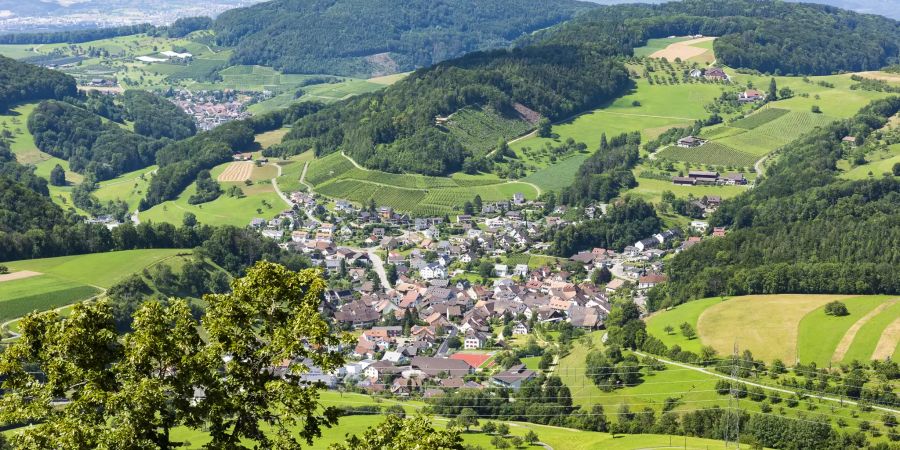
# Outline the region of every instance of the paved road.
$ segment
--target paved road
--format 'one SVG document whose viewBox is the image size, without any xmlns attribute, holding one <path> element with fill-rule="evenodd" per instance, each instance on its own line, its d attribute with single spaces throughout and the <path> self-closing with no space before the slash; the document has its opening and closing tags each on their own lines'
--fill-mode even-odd
<svg viewBox="0 0 900 450">
<path fill-rule="evenodd" d="M 650 355 L 639 351 L 632 351 L 637 355 L 645 357 L 652 357 L 666 364 L 673 365 L 685 369 L 689 369 L 712 376 L 724 379 L 731 380 L 730 376 L 724 375 L 707 369 L 665 359 L 654 355 Z M 740 383 L 750 386 L 758 387 L 767 390 L 794 395 L 796 391 L 784 389 L 740 379 Z M 857 405 L 856 401 L 825 396 L 818 396 L 810 393 L 808 397 L 814 397 L 819 399 L 844 404 Z M 879 406 L 871 405 L 872 408 L 886 412 L 898 414 L 900 410 Z"/>
<path fill-rule="evenodd" d="M 445 338 L 435 355 L 437 357 L 446 357 L 447 353 L 449 350 L 449 339 L 455 336 L 458 332 L 456 327 L 452 327 L 446 339 Z"/>
<path fill-rule="evenodd" d="M 392 289 L 393 287 L 387 277 L 384 262 L 377 251 L 380 247 L 361 248 L 346 246 L 340 246 L 345 247 L 357 252 L 366 253 L 369 259 L 372 263 L 373 269 L 379 277 L 382 286 L 388 289 Z"/>
</svg>

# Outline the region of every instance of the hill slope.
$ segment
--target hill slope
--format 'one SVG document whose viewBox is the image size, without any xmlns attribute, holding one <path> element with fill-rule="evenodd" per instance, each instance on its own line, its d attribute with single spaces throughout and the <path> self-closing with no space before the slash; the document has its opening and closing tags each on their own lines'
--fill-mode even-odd
<svg viewBox="0 0 900 450">
<path fill-rule="evenodd" d="M 504 47 L 521 35 L 562 22 L 593 5 L 569 0 L 493 0 L 489 2 L 473 0 L 411 0 L 400 2 L 385 0 L 277 0 L 225 12 L 216 21 L 214 27 L 219 45 L 236 46 L 232 63 L 270 65 L 289 73 L 332 73 L 344 75 L 383 74 L 410 70 L 462 55 L 472 51 Z"/>
</svg>

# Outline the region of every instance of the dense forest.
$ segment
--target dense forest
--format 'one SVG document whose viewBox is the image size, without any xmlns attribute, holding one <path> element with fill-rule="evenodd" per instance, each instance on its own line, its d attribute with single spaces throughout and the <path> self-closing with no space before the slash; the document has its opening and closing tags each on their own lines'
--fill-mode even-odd
<svg viewBox="0 0 900 450">
<path fill-rule="evenodd" d="M 231 159 L 234 152 L 252 148 L 256 134 L 280 128 L 320 109 L 323 105 L 312 102 L 305 102 L 292 105 L 287 108 L 247 119 L 228 123 L 184 140 L 170 143 L 159 151 L 156 156 L 156 163 L 161 167 L 152 178 L 145 197 L 139 205 L 139 210 L 145 210 L 155 205 L 175 198 L 187 187 L 196 180 L 201 171 L 210 169 Z"/>
<path fill-rule="evenodd" d="M 520 35 L 559 23 L 592 6 L 587 3 L 565 0 L 496 0 L 488 2 L 473 0 L 411 0 L 400 2 L 385 0 L 277 0 L 225 12 L 216 19 L 214 29 L 219 45 L 236 47 L 232 59 L 234 64 L 268 65 L 289 73 L 325 73 L 352 76 L 400 72 L 430 65 L 474 51 L 505 47 Z"/>
<path fill-rule="evenodd" d="M 711 226 L 725 226 L 730 230 L 727 237 L 707 240 L 676 256 L 666 268 L 671 281 L 651 294 L 652 306 L 656 308 L 692 299 L 712 296 L 772 293 L 900 293 L 900 280 L 897 276 L 900 258 L 900 180 L 893 178 L 847 181 L 837 179 L 837 162 L 847 151 L 841 141 L 844 136 L 853 136 L 862 141 L 868 139 L 900 110 L 900 96 L 874 102 L 849 120 L 837 122 L 814 132 L 786 147 L 755 189 L 724 203 L 710 219 Z"/>
<path fill-rule="evenodd" d="M 77 95 L 77 89 L 75 79 L 57 71 L 47 69 L 0 56 L 0 112 L 4 112 L 15 103 L 45 99 L 62 99 L 66 97 L 73 97 Z"/>
<path fill-rule="evenodd" d="M 652 205 L 639 198 L 626 197 L 612 205 L 606 214 L 596 220 L 590 220 L 568 226 L 558 231 L 552 232 L 547 236 L 547 240 L 551 242 L 550 252 L 556 255 L 567 257 L 581 251 L 597 247 L 621 251 L 627 246 L 660 231 L 662 223 Z"/>
<path fill-rule="evenodd" d="M 7 178 L 11 181 L 20 183 L 32 190 L 42 195 L 48 195 L 49 193 L 47 180 L 35 174 L 33 167 L 26 166 L 19 164 L 14 154 L 5 140 L 0 139 L 0 176 Z"/>
<path fill-rule="evenodd" d="M 640 132 L 633 132 L 620 135 L 608 140 L 605 134 L 602 135 L 599 149 L 595 152 L 580 166 L 572 185 L 563 190 L 560 194 L 560 201 L 565 204 L 572 205 L 585 205 L 593 201 L 605 203 L 618 196 L 621 191 L 636 187 L 637 183 L 631 170 L 639 159 L 639 149 L 641 142 Z"/>
<path fill-rule="evenodd" d="M 900 26 L 897 21 L 878 16 L 860 14 L 822 5 L 792 3 L 766 0 L 689 0 L 658 5 L 630 5 L 606 6 L 588 12 L 566 23 L 520 39 L 519 45 L 528 45 L 538 42 L 592 43 L 599 36 L 615 36 L 624 51 L 642 45 L 650 38 L 690 35 L 718 36 L 714 48 L 719 62 L 734 67 L 743 67 L 769 73 L 819 75 L 842 71 L 874 70 L 897 61 L 900 56 Z"/>
<path fill-rule="evenodd" d="M 193 136 L 196 132 L 196 127 L 193 118 L 180 109 L 177 105 L 159 96 L 147 91 L 139 90 L 127 90 L 123 97 L 124 104 L 128 119 L 134 122 L 134 130 L 137 134 L 157 139 L 166 137 L 175 140 L 181 140 Z"/>
<path fill-rule="evenodd" d="M 52 100 L 43 102 L 37 107 L 28 120 L 29 131 L 33 134 L 36 146 L 43 151 L 53 156 L 69 161 L 70 169 L 76 172 L 89 175 L 96 181 L 111 179 L 121 174 L 151 165 L 155 162 L 157 151 L 164 146 L 165 142 L 132 133 L 112 122 L 104 122 L 100 116 L 72 104 Z"/>
<path fill-rule="evenodd" d="M 522 49 L 475 53 L 418 71 L 387 89 L 330 106 L 299 121 L 285 138 L 285 142 L 296 140 L 304 141 L 320 155 L 342 150 L 367 167 L 392 172 L 412 172 L 433 175 L 442 175 L 459 170 L 471 153 L 450 134 L 434 126 L 435 117 L 448 115 L 470 105 L 489 106 L 497 111 L 507 110 L 518 102 L 550 119 L 560 119 L 598 105 L 622 93 L 630 85 L 624 66 L 608 57 L 617 50 L 577 47 L 537 46 Z"/>
</svg>

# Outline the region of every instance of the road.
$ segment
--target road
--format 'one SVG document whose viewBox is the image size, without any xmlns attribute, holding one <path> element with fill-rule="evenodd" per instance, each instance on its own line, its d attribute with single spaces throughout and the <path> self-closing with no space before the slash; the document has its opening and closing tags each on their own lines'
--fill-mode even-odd
<svg viewBox="0 0 900 450">
<path fill-rule="evenodd" d="M 699 367 L 669 360 L 653 355 L 646 354 L 639 351 L 632 352 L 643 357 L 652 357 L 664 363 L 682 368 L 696 371 L 708 375 L 728 380 L 731 380 L 731 377 Z M 746 385 L 760 388 L 768 390 L 793 395 L 797 391 L 779 388 L 742 379 L 739 382 Z M 856 401 L 825 396 L 820 396 L 809 394 L 810 397 L 842 404 L 858 405 Z M 900 414 L 900 410 L 874 405 L 869 405 L 874 409 L 896 414 Z"/>
<path fill-rule="evenodd" d="M 360 253 L 366 253 L 373 266 L 373 269 L 379 277 L 382 286 L 388 289 L 392 289 L 393 287 L 387 277 L 384 262 L 377 251 L 380 247 L 361 248 L 345 246 L 341 246 Z"/>
<path fill-rule="evenodd" d="M 754 164 L 754 168 L 757 175 L 757 178 L 763 175 L 764 171 L 763 163 L 764 163 L 769 156 L 768 154 L 760 159 Z"/>
<path fill-rule="evenodd" d="M 293 207 L 293 203 L 290 200 L 281 190 L 277 182 L 277 178 L 282 176 L 282 168 L 280 164 L 275 164 L 277 171 L 277 176 L 271 180 L 272 185 L 278 195 L 289 207 Z"/>
<path fill-rule="evenodd" d="M 446 339 L 445 338 L 435 355 L 437 357 L 446 357 L 449 350 L 449 339 L 455 336 L 458 332 L 456 327 L 452 327 Z"/>
</svg>

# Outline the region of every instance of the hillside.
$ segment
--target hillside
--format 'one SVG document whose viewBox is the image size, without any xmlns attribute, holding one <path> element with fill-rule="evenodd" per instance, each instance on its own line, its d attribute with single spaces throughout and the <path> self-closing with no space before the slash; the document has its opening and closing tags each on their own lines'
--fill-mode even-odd
<svg viewBox="0 0 900 450">
<path fill-rule="evenodd" d="M 590 7 L 590 4 L 568 0 L 499 0 L 488 2 L 472 0 L 416 0 L 400 2 L 381 0 L 277 0 L 229 11 L 219 16 L 213 27 L 219 45 L 235 47 L 231 63 L 268 65 L 289 73 L 329 73 L 343 75 L 389 74 L 426 66 L 473 51 L 504 47 L 521 35 L 559 23 Z"/>
</svg>

